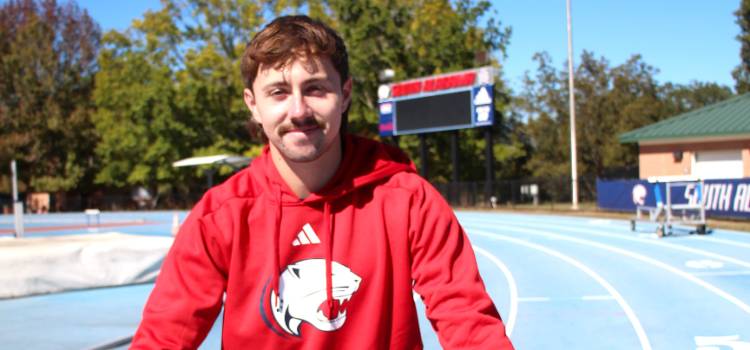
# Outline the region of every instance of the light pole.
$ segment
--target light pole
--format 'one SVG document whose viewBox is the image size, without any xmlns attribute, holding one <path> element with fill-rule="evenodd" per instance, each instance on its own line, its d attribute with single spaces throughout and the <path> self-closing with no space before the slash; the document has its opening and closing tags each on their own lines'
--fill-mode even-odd
<svg viewBox="0 0 750 350">
<path fill-rule="evenodd" d="M 572 36 L 571 15 L 571 9 L 570 0 L 566 0 L 567 24 L 568 54 L 569 93 L 570 127 L 571 168 L 572 196 L 572 210 L 578 210 L 578 190 L 577 167 L 576 131 L 575 114 L 575 98 L 573 66 Z"/>
</svg>

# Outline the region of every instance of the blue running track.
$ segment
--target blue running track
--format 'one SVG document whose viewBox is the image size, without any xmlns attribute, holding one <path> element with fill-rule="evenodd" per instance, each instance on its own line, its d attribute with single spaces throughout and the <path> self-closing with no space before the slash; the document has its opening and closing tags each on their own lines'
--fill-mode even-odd
<svg viewBox="0 0 750 350">
<path fill-rule="evenodd" d="M 673 236 L 657 238 L 652 227 L 646 225 L 631 233 L 628 221 L 560 216 L 478 212 L 457 212 L 459 219 L 470 236 L 485 284 L 502 315 L 511 338 L 518 349 L 696 349 L 701 350 L 750 349 L 750 233 L 716 230 L 710 235 L 700 236 L 677 230 Z M 142 308 L 153 285 L 141 285 L 70 292 L 0 301 L 0 349 L 84 349 L 131 335 L 137 327 Z M 149 235 L 170 235 L 173 212 L 102 213 L 101 223 L 125 223 L 97 230 Z M 98 229 L 82 229 L 44 231 L 44 227 L 86 224 L 84 214 L 27 216 L 27 227 L 37 227 L 29 237 L 92 232 Z M 440 349 L 439 343 L 423 315 L 420 322 L 426 349 Z M 201 349 L 220 349 L 220 322 L 217 323 Z M 0 230 L 12 228 L 12 216 L 0 216 Z M 0 267 L 0 274 L 13 273 Z M 186 214 L 179 212 L 181 221 Z"/>
</svg>

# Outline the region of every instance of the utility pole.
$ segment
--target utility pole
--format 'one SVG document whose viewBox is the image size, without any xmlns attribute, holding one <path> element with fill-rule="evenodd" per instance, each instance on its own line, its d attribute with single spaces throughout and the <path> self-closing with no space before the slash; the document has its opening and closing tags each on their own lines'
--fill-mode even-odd
<svg viewBox="0 0 750 350">
<path fill-rule="evenodd" d="M 12 193 L 13 206 L 14 214 L 15 238 L 21 238 L 24 236 L 23 215 L 23 203 L 18 200 L 17 172 L 16 161 L 12 159 L 11 164 Z"/>
<path fill-rule="evenodd" d="M 575 96 L 573 66 L 572 34 L 571 15 L 571 9 L 570 0 L 566 0 L 567 23 L 568 53 L 569 92 L 570 126 L 570 138 L 571 160 L 572 203 L 572 210 L 578 210 L 578 189 L 577 166 L 576 128 L 575 107 Z"/>
</svg>

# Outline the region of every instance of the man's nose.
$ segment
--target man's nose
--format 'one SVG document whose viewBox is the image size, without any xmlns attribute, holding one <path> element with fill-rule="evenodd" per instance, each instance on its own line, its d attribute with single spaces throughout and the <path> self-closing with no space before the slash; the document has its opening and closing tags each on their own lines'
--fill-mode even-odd
<svg viewBox="0 0 750 350">
<path fill-rule="evenodd" d="M 305 98 L 302 94 L 294 94 L 292 99 L 292 103 L 290 113 L 290 118 L 301 118 L 309 116 L 311 112 L 310 108 Z"/>
</svg>

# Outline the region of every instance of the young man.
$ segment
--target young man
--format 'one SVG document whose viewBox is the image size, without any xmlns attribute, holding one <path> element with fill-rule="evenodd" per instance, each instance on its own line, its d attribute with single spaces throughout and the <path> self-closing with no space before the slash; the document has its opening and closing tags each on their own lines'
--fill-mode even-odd
<svg viewBox="0 0 750 350">
<path fill-rule="evenodd" d="M 445 349 L 512 349 L 501 320 L 480 279 L 471 245 L 448 205 L 426 181 L 416 175 L 412 163 L 397 149 L 344 133 L 352 87 L 346 50 L 342 39 L 331 28 L 301 15 L 275 19 L 249 42 L 241 63 L 245 83 L 244 100 L 269 144 L 249 167 L 205 194 L 179 232 L 144 311 L 143 320 L 135 336 L 132 348 L 198 348 L 223 306 L 224 312 L 222 342 L 225 349 L 418 349 L 422 347 L 412 289 L 422 296 L 430 320 Z"/>
</svg>

